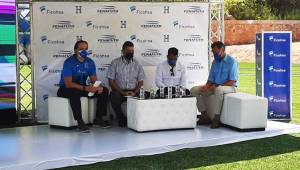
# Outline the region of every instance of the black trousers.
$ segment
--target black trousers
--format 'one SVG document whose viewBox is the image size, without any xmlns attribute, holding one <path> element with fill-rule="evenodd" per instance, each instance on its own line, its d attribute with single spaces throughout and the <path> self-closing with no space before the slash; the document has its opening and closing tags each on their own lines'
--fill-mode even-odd
<svg viewBox="0 0 300 170">
<path fill-rule="evenodd" d="M 82 120 L 82 116 L 81 107 L 80 97 L 88 97 L 88 92 L 82 91 L 77 89 L 61 87 L 58 89 L 57 96 L 67 98 L 69 99 L 71 107 L 73 114 L 75 120 Z M 95 93 L 94 96 L 88 98 L 97 98 L 96 118 L 97 119 L 102 119 L 102 117 L 107 115 L 107 104 L 109 91 L 108 90 L 106 87 L 103 87 L 103 91 L 101 94 Z"/>
<path fill-rule="evenodd" d="M 110 100 L 113 108 L 116 114 L 118 119 L 121 120 L 126 120 L 126 118 L 123 112 L 122 113 L 121 104 L 126 101 L 127 101 L 127 98 L 123 96 L 118 92 L 114 91 L 111 91 L 110 94 Z M 146 99 L 150 97 L 150 93 L 151 92 L 145 91 L 145 95 L 144 93 Z M 139 92 L 137 95 L 138 98 L 139 94 Z M 124 91 L 126 91 L 125 89 Z M 131 89 L 130 91 L 132 91 Z"/>
<path fill-rule="evenodd" d="M 111 91 L 110 94 L 110 100 L 113 108 L 116 114 L 118 119 L 121 120 L 126 120 L 126 118 L 123 112 L 122 113 L 121 104 L 126 101 L 127 101 L 127 98 L 123 96 L 118 92 L 114 91 Z"/>
</svg>

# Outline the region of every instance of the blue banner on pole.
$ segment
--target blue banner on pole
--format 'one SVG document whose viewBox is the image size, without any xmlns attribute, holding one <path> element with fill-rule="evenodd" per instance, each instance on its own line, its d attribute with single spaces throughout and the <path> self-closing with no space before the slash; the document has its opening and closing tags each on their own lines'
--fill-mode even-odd
<svg viewBox="0 0 300 170">
<path fill-rule="evenodd" d="M 279 119 L 290 120 L 291 118 L 291 84 L 291 72 L 290 68 L 291 64 L 290 58 L 291 50 L 291 32 L 267 32 L 262 34 L 263 41 L 262 45 L 263 57 L 263 93 L 264 97 L 268 98 L 268 119 Z"/>
</svg>

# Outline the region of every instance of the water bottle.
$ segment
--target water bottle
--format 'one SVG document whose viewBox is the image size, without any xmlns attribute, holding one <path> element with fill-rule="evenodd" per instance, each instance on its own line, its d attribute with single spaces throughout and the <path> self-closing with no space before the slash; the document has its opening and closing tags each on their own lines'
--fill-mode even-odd
<svg viewBox="0 0 300 170">
<path fill-rule="evenodd" d="M 150 92 L 150 97 L 151 99 L 155 99 L 155 93 L 153 89 L 151 89 Z"/>
<path fill-rule="evenodd" d="M 160 92 L 160 96 L 158 97 L 163 98 L 164 98 L 164 87 L 161 87 L 159 88 Z"/>
<path fill-rule="evenodd" d="M 145 99 L 145 93 L 143 85 L 140 89 L 140 99 Z"/>
<path fill-rule="evenodd" d="M 182 86 L 182 97 L 185 97 L 186 95 L 186 90 L 184 86 Z"/>
<path fill-rule="evenodd" d="M 180 88 L 177 84 L 175 87 L 175 98 L 179 98 L 180 96 Z"/>
<path fill-rule="evenodd" d="M 170 85 L 168 88 L 168 94 L 167 98 L 170 99 L 172 98 L 172 87 Z"/>
</svg>

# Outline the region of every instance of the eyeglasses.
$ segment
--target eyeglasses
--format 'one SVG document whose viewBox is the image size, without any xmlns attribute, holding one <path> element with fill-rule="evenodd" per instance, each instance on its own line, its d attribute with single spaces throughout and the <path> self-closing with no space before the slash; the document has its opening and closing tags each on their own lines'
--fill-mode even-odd
<svg viewBox="0 0 300 170">
<path fill-rule="evenodd" d="M 173 66 L 170 70 L 171 77 L 172 76 L 174 76 L 174 73 Z"/>
</svg>

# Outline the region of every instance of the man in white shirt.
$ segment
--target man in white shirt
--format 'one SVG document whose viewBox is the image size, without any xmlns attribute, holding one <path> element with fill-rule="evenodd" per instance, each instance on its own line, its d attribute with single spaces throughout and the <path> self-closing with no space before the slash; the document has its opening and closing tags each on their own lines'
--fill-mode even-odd
<svg viewBox="0 0 300 170">
<path fill-rule="evenodd" d="M 169 47 L 167 58 L 167 60 L 158 65 L 156 71 L 155 82 L 157 87 L 164 87 L 186 86 L 186 73 L 185 66 L 178 61 L 177 62 L 178 56 L 178 49 L 174 47 L 170 48 Z M 175 89 L 173 87 L 173 94 Z M 166 88 L 164 91 L 165 91 L 166 94 Z M 189 93 L 190 92 L 186 93 L 189 94 Z"/>
</svg>

